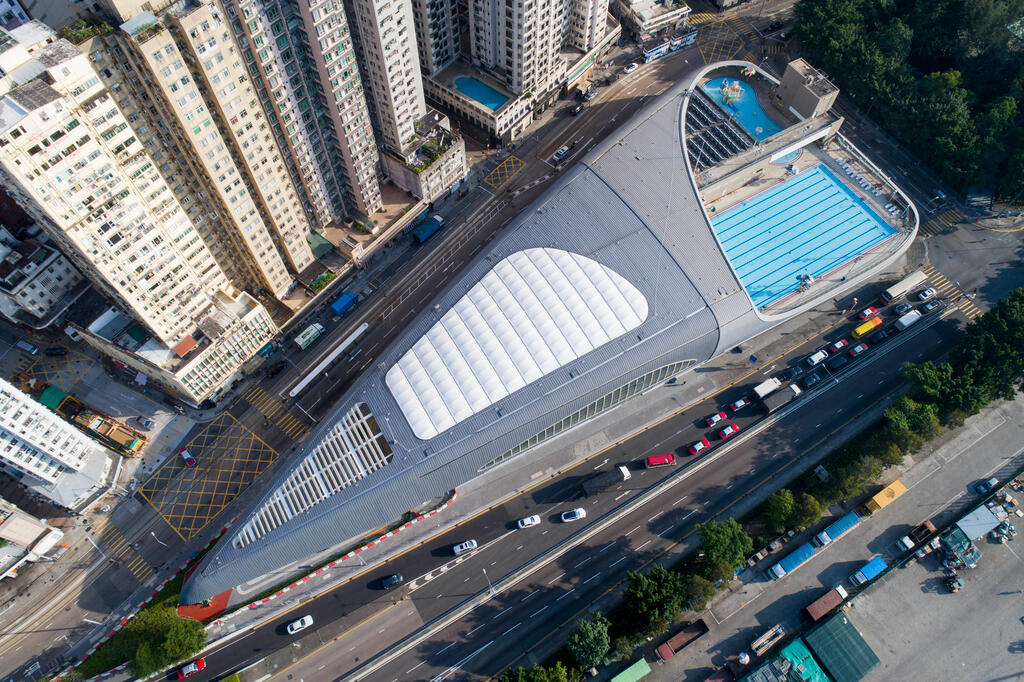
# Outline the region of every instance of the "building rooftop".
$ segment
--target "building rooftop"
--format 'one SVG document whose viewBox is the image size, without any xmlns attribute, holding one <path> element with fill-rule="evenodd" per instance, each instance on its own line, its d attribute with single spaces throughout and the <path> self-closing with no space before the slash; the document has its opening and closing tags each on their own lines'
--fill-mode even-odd
<svg viewBox="0 0 1024 682">
<path fill-rule="evenodd" d="M 32 80 L 9 92 L 7 96 L 25 112 L 33 111 L 62 98 L 62 95 L 41 80 Z"/>
</svg>

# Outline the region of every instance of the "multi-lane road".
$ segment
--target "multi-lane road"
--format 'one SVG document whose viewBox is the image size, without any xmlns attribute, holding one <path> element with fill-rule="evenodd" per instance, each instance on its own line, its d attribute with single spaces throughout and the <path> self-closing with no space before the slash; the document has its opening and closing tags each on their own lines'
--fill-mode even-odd
<svg viewBox="0 0 1024 682">
<path fill-rule="evenodd" d="M 410 550 L 385 565 L 367 569 L 333 591 L 304 604 L 206 654 L 208 680 L 244 666 L 276 650 L 289 649 L 288 658 L 300 660 L 280 673 L 291 678 L 321 679 L 327 669 L 332 680 L 405 635 L 508 579 L 554 548 L 568 548 L 556 559 L 541 565 L 515 586 L 495 592 L 492 598 L 378 669 L 359 671 L 359 679 L 400 680 L 486 677 L 494 674 L 574 618 L 630 572 L 663 555 L 677 556 L 690 546 L 689 538 L 696 524 L 728 508 L 747 491 L 765 484 L 858 414 L 869 410 L 901 384 L 899 365 L 909 359 L 923 360 L 941 354 L 957 332 L 954 324 L 935 315 L 920 326 L 881 344 L 807 397 L 794 409 L 761 430 L 766 418 L 756 405 L 748 406 L 730 418 L 742 428 L 736 440 L 718 444 L 706 456 L 690 457 L 684 451 L 699 437 L 715 438 L 702 419 L 751 387 L 738 387 L 692 407 L 684 414 L 661 423 L 583 465 Z M 605 468 L 622 462 L 632 469 L 631 480 L 584 499 L 579 490 L 580 480 L 598 467 Z M 678 468 L 646 470 L 641 464 L 643 457 L 668 451 L 680 453 Z M 285 624 L 305 614 L 313 615 L 315 626 L 298 636 L 287 636 Z M 634 509 L 624 509 L 660 481 L 674 481 L 665 491 Z M 480 549 L 468 556 L 454 558 L 450 546 L 468 538 L 477 539 Z M 585 523 L 560 523 L 560 512 L 580 506 L 588 511 Z M 405 585 L 389 593 L 381 588 L 380 579 L 395 572 L 406 577 Z M 515 520 L 533 514 L 541 515 L 541 526 L 517 530 Z M 818 346 L 820 338 L 792 352 L 791 362 Z M 577 546 L 577 533 L 597 533 Z M 361 622 L 340 644 L 328 645 Z"/>
</svg>

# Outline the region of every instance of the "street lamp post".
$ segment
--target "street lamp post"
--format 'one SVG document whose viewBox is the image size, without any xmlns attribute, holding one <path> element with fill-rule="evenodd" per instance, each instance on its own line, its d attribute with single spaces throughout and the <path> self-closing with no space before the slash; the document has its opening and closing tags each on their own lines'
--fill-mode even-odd
<svg viewBox="0 0 1024 682">
<path fill-rule="evenodd" d="M 486 580 L 487 580 L 489 591 L 492 596 L 494 593 L 493 587 L 487 575 L 486 570 L 484 567 L 482 570 Z"/>
<path fill-rule="evenodd" d="M 168 545 L 160 540 L 155 534 L 155 532 L 151 531 L 150 534 L 159 544 L 165 547 L 168 547 Z"/>
</svg>

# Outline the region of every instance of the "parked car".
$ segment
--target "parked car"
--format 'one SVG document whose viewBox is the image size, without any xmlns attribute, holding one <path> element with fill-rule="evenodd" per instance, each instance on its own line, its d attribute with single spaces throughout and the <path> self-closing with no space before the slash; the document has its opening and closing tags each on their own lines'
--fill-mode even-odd
<svg viewBox="0 0 1024 682">
<path fill-rule="evenodd" d="M 726 427 L 719 431 L 719 437 L 723 440 L 727 439 L 739 431 L 738 425 L 734 424 L 730 424 L 726 426 Z"/>
<path fill-rule="evenodd" d="M 912 309 L 912 305 L 908 302 L 904 302 L 897 304 L 894 310 L 896 315 L 900 316 L 908 312 Z"/>
<path fill-rule="evenodd" d="M 719 422 L 727 417 L 727 412 L 721 411 L 706 417 L 705 422 L 708 427 L 713 427 Z"/>
<path fill-rule="evenodd" d="M 739 410 L 748 405 L 752 402 L 752 398 L 748 395 L 741 398 L 735 401 L 729 405 L 730 410 L 734 412 Z"/>
<path fill-rule="evenodd" d="M 986 495 L 998 486 L 999 482 L 997 478 L 993 477 L 975 485 L 975 491 L 980 495 Z"/>
<path fill-rule="evenodd" d="M 310 615 L 306 615 L 301 618 L 290 623 L 287 627 L 288 634 L 294 634 L 308 627 L 313 624 L 313 617 Z"/>
<path fill-rule="evenodd" d="M 472 539 L 459 543 L 453 546 L 453 553 L 457 556 L 477 548 L 477 543 L 475 539 Z"/>
<path fill-rule="evenodd" d="M 918 294 L 918 299 L 921 301 L 926 301 L 936 296 L 937 292 L 934 288 L 929 287 Z"/>
<path fill-rule="evenodd" d="M 571 116 L 575 116 L 581 113 L 585 108 L 585 104 L 579 103 L 570 110 Z"/>
<path fill-rule="evenodd" d="M 795 365 L 786 369 L 782 374 L 783 380 L 790 381 L 804 373 L 804 369 L 799 365 Z"/>
<path fill-rule="evenodd" d="M 140 416 L 133 418 L 140 426 L 148 430 L 153 428 L 154 422 L 150 419 Z"/>
<path fill-rule="evenodd" d="M 801 383 L 804 389 L 809 388 L 817 383 L 821 380 L 821 375 L 818 373 L 813 373 L 804 378 Z"/>
<path fill-rule="evenodd" d="M 569 150 L 569 146 L 562 146 L 555 152 L 552 158 L 556 162 L 561 160 L 568 154 Z"/>
<path fill-rule="evenodd" d="M 206 666 L 205 659 L 201 658 L 195 661 L 185 665 L 177 671 L 177 679 L 184 679 L 193 675 L 200 671 L 204 670 Z"/>
<path fill-rule="evenodd" d="M 849 352 L 850 357 L 856 357 L 868 350 L 869 346 L 865 343 L 861 343 L 852 347 Z"/>
<path fill-rule="evenodd" d="M 939 301 L 931 300 L 926 303 L 922 308 L 924 313 L 928 313 L 935 309 L 939 307 Z"/>
<path fill-rule="evenodd" d="M 826 349 L 831 353 L 836 353 L 840 351 L 845 347 L 849 346 L 849 341 L 845 338 L 837 341 L 829 345 Z"/>
<path fill-rule="evenodd" d="M 869 342 L 874 345 L 878 345 L 892 334 L 891 330 L 883 329 L 874 333 L 867 338 Z"/>
<path fill-rule="evenodd" d="M 517 523 L 518 528 L 522 529 L 534 526 L 540 524 L 541 520 L 539 515 L 534 515 L 520 519 Z"/>
<path fill-rule="evenodd" d="M 566 511 L 561 514 L 561 521 L 566 523 L 576 521 L 586 517 L 586 512 L 584 508 L 576 508 L 571 510 Z"/>
<path fill-rule="evenodd" d="M 831 371 L 836 371 L 847 363 L 849 358 L 844 355 L 838 355 L 827 362 L 827 366 Z"/>
<path fill-rule="evenodd" d="M 286 369 L 288 365 L 288 361 L 280 361 L 271 366 L 267 369 L 265 373 L 267 378 L 272 378 L 276 376 Z"/>
<path fill-rule="evenodd" d="M 638 64 L 634 62 L 626 66 L 623 70 L 624 73 L 629 74 L 635 71 L 639 68 Z"/>
<path fill-rule="evenodd" d="M 784 25 L 784 23 L 780 21 L 774 21 L 769 24 L 768 31 L 775 31 L 781 29 Z"/>
<path fill-rule="evenodd" d="M 878 309 L 872 306 L 865 309 L 858 314 L 858 318 L 861 320 L 866 320 L 872 317 L 878 313 Z"/>
<path fill-rule="evenodd" d="M 195 459 L 191 454 L 187 447 L 181 447 L 178 452 L 184 461 L 186 467 L 195 467 L 197 463 Z"/>
<path fill-rule="evenodd" d="M 404 581 L 404 577 L 399 573 L 395 573 L 382 579 L 381 583 L 381 587 L 386 590 L 389 590 L 400 585 Z"/>
<path fill-rule="evenodd" d="M 707 439 L 701 439 L 693 444 L 689 447 L 689 451 L 691 455 L 695 455 L 711 445 Z"/>
<path fill-rule="evenodd" d="M 58 345 L 53 347 L 49 347 L 44 350 L 44 354 L 48 356 L 63 356 L 67 354 L 67 349 Z"/>
</svg>

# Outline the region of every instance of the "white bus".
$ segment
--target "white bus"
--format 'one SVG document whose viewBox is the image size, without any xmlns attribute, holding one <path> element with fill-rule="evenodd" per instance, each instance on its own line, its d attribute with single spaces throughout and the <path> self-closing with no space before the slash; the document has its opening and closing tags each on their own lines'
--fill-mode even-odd
<svg viewBox="0 0 1024 682">
<path fill-rule="evenodd" d="M 325 329 L 320 323 L 314 323 L 299 334 L 295 339 L 295 343 L 300 349 L 304 350 L 314 343 L 323 333 Z"/>
<path fill-rule="evenodd" d="M 922 271 L 915 271 L 896 284 L 886 289 L 882 296 L 884 303 L 890 303 L 905 296 L 913 289 L 927 282 L 927 277 Z"/>
</svg>

